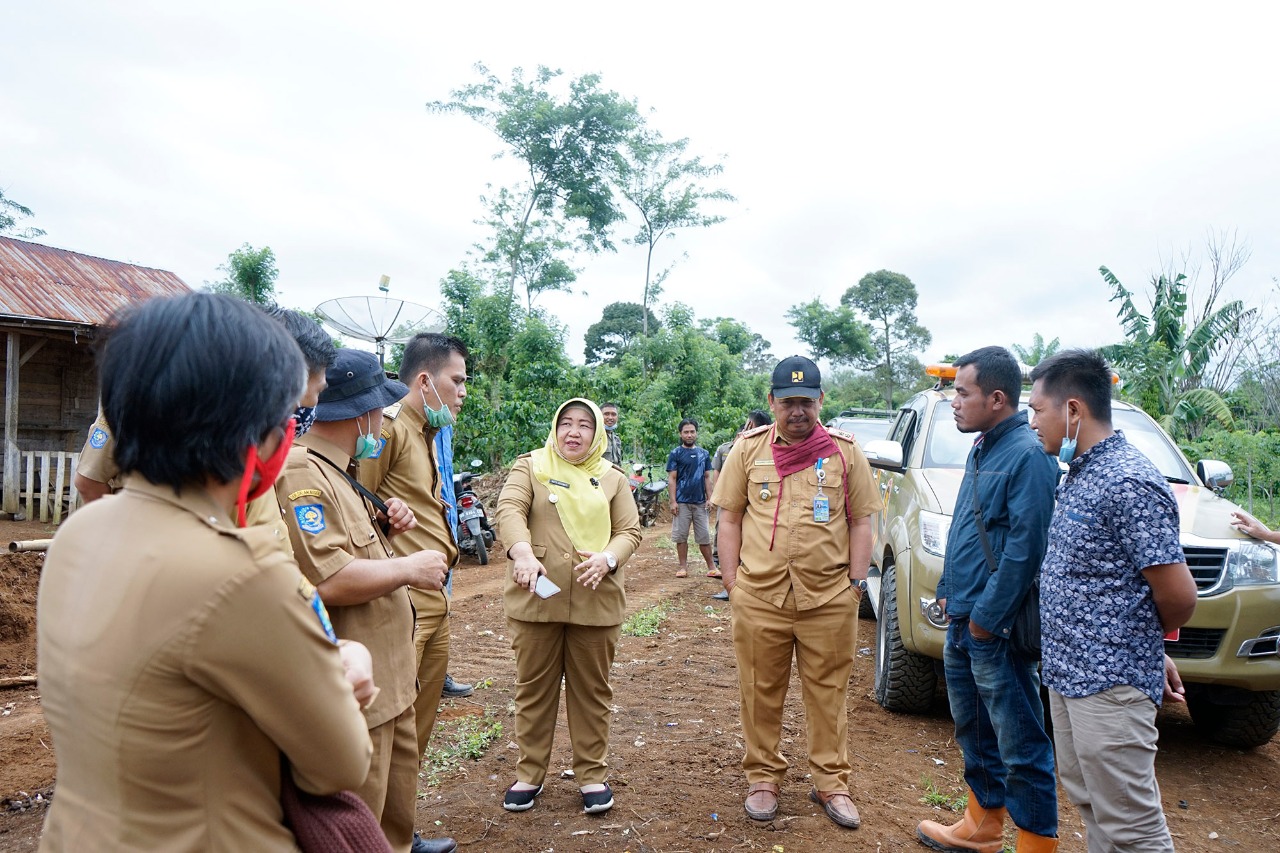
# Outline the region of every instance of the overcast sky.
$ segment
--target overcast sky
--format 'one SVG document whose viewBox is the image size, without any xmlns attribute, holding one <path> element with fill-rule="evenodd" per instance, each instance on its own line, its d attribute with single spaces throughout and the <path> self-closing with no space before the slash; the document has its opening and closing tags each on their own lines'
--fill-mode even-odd
<svg viewBox="0 0 1280 853">
<path fill-rule="evenodd" d="M 887 268 L 910 276 L 920 291 L 919 319 L 935 336 L 925 360 L 987 344 L 1029 343 L 1035 331 L 1073 345 L 1099 345 L 1120 337 L 1099 264 L 1137 290 L 1164 261 L 1202 248 L 1210 231 L 1236 231 L 1254 255 L 1227 293 L 1256 305 L 1270 299 L 1279 270 L 1280 108 L 1273 19 L 1263 3 L 874 3 L 569 2 L 355 3 L 220 0 L 216 3 L 43 0 L 0 7 L 0 190 L 32 209 L 49 245 L 172 271 L 194 288 L 217 278 L 228 253 L 246 242 L 275 250 L 283 305 L 310 308 L 334 296 L 375 294 L 379 275 L 390 275 L 392 296 L 438 307 L 438 281 L 481 238 L 479 194 L 519 176 L 512 165 L 493 162 L 499 140 L 461 116 L 428 115 L 424 105 L 475 79 L 477 60 L 501 75 L 545 63 L 572 76 L 598 71 L 606 87 L 638 101 L 668 138 L 691 137 L 691 152 L 726 159 L 719 185 L 739 198 L 722 225 L 680 234 L 662 247 L 660 263 L 688 254 L 669 279 L 663 301 L 686 301 L 700 317 L 734 316 L 765 336 L 779 357 L 801 350 L 783 316 L 788 306 L 817 297 L 831 304 L 866 272 Z M 549 294 L 538 301 L 569 326 L 568 353 L 580 362 L 583 333 L 610 301 L 640 301 L 644 268 L 642 250 L 624 247 L 614 256 L 583 259 L 577 294 Z"/>
</svg>

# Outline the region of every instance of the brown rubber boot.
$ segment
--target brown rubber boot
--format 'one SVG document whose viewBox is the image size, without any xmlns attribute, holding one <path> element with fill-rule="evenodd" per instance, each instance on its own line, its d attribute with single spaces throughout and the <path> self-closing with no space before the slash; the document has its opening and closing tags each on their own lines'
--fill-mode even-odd
<svg viewBox="0 0 1280 853">
<path fill-rule="evenodd" d="M 987 810 L 980 806 L 974 793 L 970 791 L 964 815 L 960 822 L 951 826 L 947 826 L 928 820 L 921 822 L 917 829 L 918 840 L 927 847 L 947 853 L 1000 853 L 1003 847 L 1003 826 L 1007 810 L 1003 807 Z"/>
<path fill-rule="evenodd" d="M 1022 829 L 1017 830 L 1016 853 L 1055 853 L 1059 844 L 1059 838 L 1041 836 Z"/>
</svg>

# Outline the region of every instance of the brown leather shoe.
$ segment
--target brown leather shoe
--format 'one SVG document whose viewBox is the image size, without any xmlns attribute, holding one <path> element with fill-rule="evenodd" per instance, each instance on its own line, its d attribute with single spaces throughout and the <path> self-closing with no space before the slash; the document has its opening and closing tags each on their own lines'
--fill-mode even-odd
<svg viewBox="0 0 1280 853">
<path fill-rule="evenodd" d="M 748 790 L 748 794 L 744 803 L 744 808 L 748 816 L 754 820 L 761 821 L 770 821 L 776 818 L 778 810 L 778 800 L 779 786 L 773 783 L 759 782 L 751 785 Z"/>
<path fill-rule="evenodd" d="M 810 793 L 810 799 L 822 806 L 827 816 L 837 824 L 845 828 L 856 829 L 860 827 L 860 817 L 857 809 L 849 793 L 844 791 L 830 792 L 820 792 L 813 789 Z"/>
</svg>

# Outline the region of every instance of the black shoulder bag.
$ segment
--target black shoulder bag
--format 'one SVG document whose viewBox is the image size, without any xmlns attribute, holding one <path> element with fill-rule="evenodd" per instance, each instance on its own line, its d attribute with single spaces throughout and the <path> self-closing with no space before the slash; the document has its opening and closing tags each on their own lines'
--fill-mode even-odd
<svg viewBox="0 0 1280 853">
<path fill-rule="evenodd" d="M 1027 661 L 1039 661 L 1041 657 L 1041 625 L 1039 605 L 1039 576 L 1038 571 L 1012 623 L 1008 642 L 1014 654 Z M 978 489 L 978 453 L 974 452 L 974 475 L 973 510 L 982 546 L 990 572 L 994 574 L 998 569 L 989 541 L 979 502 Z"/>
</svg>

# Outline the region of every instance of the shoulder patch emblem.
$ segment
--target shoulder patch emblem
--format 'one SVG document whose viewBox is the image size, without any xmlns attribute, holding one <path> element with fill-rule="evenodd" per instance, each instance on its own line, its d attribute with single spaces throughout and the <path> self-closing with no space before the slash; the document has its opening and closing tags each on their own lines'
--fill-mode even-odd
<svg viewBox="0 0 1280 853">
<path fill-rule="evenodd" d="M 302 489 L 293 492 L 288 495 L 288 500 L 297 500 L 303 497 L 321 497 L 322 493 L 320 490 L 312 488 Z"/>
<path fill-rule="evenodd" d="M 369 458 L 375 459 L 379 458 L 388 440 L 384 437 L 379 437 L 376 448 Z"/>
<path fill-rule="evenodd" d="M 323 506 L 318 504 L 310 504 L 295 507 L 294 511 L 300 530 L 313 535 L 321 532 L 326 529 Z"/>
<path fill-rule="evenodd" d="M 100 449 L 104 447 L 110 437 L 106 430 L 96 426 L 91 433 L 89 440 L 90 446 L 95 449 Z"/>
<path fill-rule="evenodd" d="M 402 403 L 398 402 L 386 407 L 383 410 L 384 417 L 386 417 L 394 420 L 398 415 L 401 409 Z"/>
<path fill-rule="evenodd" d="M 337 645 L 338 640 L 332 626 L 331 621 L 324 604 L 315 587 L 304 577 L 300 577 L 297 589 L 299 594 L 315 614 L 325 634 L 330 641 Z"/>
</svg>

